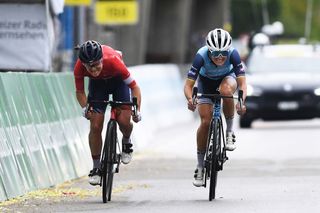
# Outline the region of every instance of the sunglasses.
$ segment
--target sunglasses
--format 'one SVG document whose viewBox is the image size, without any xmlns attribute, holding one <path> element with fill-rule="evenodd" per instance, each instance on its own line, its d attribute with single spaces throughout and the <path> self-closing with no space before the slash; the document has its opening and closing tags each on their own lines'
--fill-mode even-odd
<svg viewBox="0 0 320 213">
<path fill-rule="evenodd" d="M 215 58 L 224 57 L 228 56 L 228 51 L 210 51 L 211 56 Z"/>
</svg>

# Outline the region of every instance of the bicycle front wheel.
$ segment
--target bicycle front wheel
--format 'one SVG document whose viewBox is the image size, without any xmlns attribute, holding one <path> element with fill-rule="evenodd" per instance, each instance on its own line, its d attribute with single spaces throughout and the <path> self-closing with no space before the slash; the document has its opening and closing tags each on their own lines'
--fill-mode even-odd
<svg viewBox="0 0 320 213">
<path fill-rule="evenodd" d="M 211 134 L 212 140 L 212 150 L 211 169 L 210 181 L 209 194 L 209 201 L 212 201 L 212 199 L 215 199 L 216 190 L 218 171 L 218 158 L 220 154 L 221 148 L 220 149 L 221 140 L 221 136 L 220 131 L 221 125 L 219 119 L 214 119 L 213 122 L 213 134 Z"/>
<path fill-rule="evenodd" d="M 116 123 L 113 119 L 108 123 L 106 136 L 104 144 L 103 155 L 102 153 L 103 158 L 102 165 L 103 163 L 102 169 L 103 167 L 102 176 L 102 198 L 104 203 L 111 200 L 112 189 L 114 172 L 113 171 L 114 160 L 116 155 L 116 142 L 117 138 L 116 133 Z"/>
<path fill-rule="evenodd" d="M 103 202 L 106 203 L 106 202 L 111 200 L 112 187 L 113 183 L 113 167 L 108 163 L 106 167 L 106 172 L 103 173 L 102 178 L 102 194 Z"/>
</svg>

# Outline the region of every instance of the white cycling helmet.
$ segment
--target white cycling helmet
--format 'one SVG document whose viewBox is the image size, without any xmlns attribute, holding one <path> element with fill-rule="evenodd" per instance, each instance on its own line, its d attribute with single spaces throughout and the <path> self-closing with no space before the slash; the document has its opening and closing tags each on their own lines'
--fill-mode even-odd
<svg viewBox="0 0 320 213">
<path fill-rule="evenodd" d="M 208 33 L 206 40 L 206 45 L 211 52 L 214 51 L 228 51 L 230 48 L 232 43 L 232 39 L 229 33 L 226 31 L 220 28 L 216 28 Z"/>
</svg>

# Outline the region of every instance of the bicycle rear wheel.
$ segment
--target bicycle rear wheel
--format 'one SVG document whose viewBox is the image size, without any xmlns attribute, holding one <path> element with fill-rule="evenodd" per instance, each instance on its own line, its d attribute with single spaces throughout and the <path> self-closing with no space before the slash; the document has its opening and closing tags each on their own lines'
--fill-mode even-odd
<svg viewBox="0 0 320 213">
<path fill-rule="evenodd" d="M 114 160 L 116 155 L 116 122 L 112 120 L 108 122 L 107 131 L 104 146 L 103 152 L 102 169 L 103 167 L 102 176 L 102 198 L 104 203 L 111 200 L 112 189 L 114 172 L 113 171 Z"/>
<path fill-rule="evenodd" d="M 211 173 L 210 178 L 209 197 L 209 201 L 212 201 L 212 199 L 215 199 L 216 190 L 218 171 L 218 160 L 221 150 L 220 146 L 221 142 L 221 137 L 220 130 L 221 126 L 220 121 L 219 119 L 214 119 L 213 122 L 213 134 L 210 134 L 212 138 L 212 150 L 211 169 L 210 167 Z"/>
</svg>

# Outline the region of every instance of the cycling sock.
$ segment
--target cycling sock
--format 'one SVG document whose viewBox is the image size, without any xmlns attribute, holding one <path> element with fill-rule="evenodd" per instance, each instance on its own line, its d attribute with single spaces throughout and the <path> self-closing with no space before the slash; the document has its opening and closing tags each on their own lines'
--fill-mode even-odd
<svg viewBox="0 0 320 213">
<path fill-rule="evenodd" d="M 93 168 L 100 168 L 100 155 L 94 155 L 92 156 L 93 162 Z"/>
<path fill-rule="evenodd" d="M 199 151 L 198 149 L 197 154 L 198 163 L 197 168 L 203 168 L 204 166 L 204 161 L 205 151 Z"/>
<path fill-rule="evenodd" d="M 123 135 L 122 142 L 123 144 L 127 144 L 132 142 L 131 141 L 130 137 L 128 138 L 124 136 Z"/>
<path fill-rule="evenodd" d="M 229 118 L 226 118 L 226 132 L 233 132 L 233 117 Z"/>
</svg>

